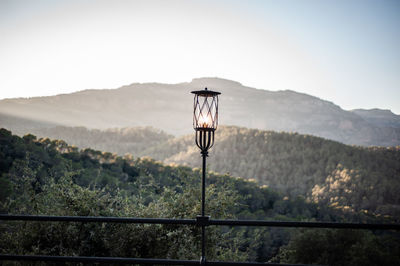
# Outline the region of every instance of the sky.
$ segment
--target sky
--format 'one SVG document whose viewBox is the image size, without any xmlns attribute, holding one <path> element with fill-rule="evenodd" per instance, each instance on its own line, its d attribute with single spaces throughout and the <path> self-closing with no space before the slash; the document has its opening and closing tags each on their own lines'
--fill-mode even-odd
<svg viewBox="0 0 400 266">
<path fill-rule="evenodd" d="M 400 115 L 400 1 L 394 0 L 290 0 L 269 1 L 209 0 L 202 1 L 146 0 L 140 1 L 38 0 L 34 1 L 0 0 L 0 99 L 6 98 L 54 95 L 88 89 L 115 88 L 137 82 L 179 83 L 202 77 L 218 77 L 233 80 L 254 88 L 270 90 L 292 90 L 309 94 L 333 102 L 346 110 L 360 108 L 369 109 L 374 108 L 389 109 Z"/>
</svg>

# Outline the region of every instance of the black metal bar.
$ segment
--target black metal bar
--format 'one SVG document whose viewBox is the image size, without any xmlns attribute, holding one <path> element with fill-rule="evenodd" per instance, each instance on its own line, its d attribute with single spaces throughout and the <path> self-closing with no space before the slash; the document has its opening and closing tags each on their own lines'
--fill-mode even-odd
<svg viewBox="0 0 400 266">
<path fill-rule="evenodd" d="M 207 142 L 206 149 L 207 151 L 210 147 L 211 141 L 211 132 L 213 131 L 208 131 L 207 134 L 208 132 L 207 137 Z"/>
<path fill-rule="evenodd" d="M 210 219 L 209 224 L 212 225 L 240 226 L 257 226 L 280 227 L 298 227 L 321 228 L 330 228 L 353 229 L 363 229 L 386 230 L 400 230 L 400 224 L 373 224 L 351 223 L 323 222 L 312 222 L 278 221 L 273 221 L 251 220 L 218 220 Z"/>
<path fill-rule="evenodd" d="M 210 216 L 198 216 L 196 217 L 197 225 L 200 226 L 209 226 Z"/>
<path fill-rule="evenodd" d="M 232 226 L 258 226 L 281 227 L 297 227 L 320 228 L 358 229 L 389 230 L 400 230 L 400 224 L 381 224 L 346 223 L 326 222 L 306 222 L 284 221 L 274 221 L 252 220 L 227 220 L 209 219 L 208 223 L 209 225 Z M 158 218 L 140 218 L 118 217 L 103 217 L 81 216 L 55 216 L 33 215 L 18 215 L 0 214 L 0 220 L 41 221 L 77 222 L 100 222 L 123 223 L 132 223 L 167 224 L 199 225 L 197 219 L 180 219 Z"/>
<path fill-rule="evenodd" d="M 202 228 L 201 241 L 201 247 L 202 245 L 201 254 L 200 263 L 201 265 L 205 265 L 206 263 L 206 238 L 205 225 L 202 225 L 201 228 Z"/>
<path fill-rule="evenodd" d="M 203 166 L 202 173 L 202 203 L 201 216 L 205 217 L 205 192 L 206 172 L 206 163 L 207 151 L 202 151 L 203 164 L 201 165 Z M 201 241 L 201 248 L 202 246 L 201 252 L 201 256 L 200 261 L 201 265 L 204 265 L 206 262 L 206 238 L 205 225 L 202 225 L 201 228 L 202 228 Z"/>
<path fill-rule="evenodd" d="M 211 261 L 207 261 L 207 265 L 211 265 L 228 266 L 235 266 L 254 265 L 258 265 L 277 266 L 311 266 L 311 265 L 301 264 L 288 264 L 270 263 L 266 263 L 248 262 L 227 262 Z M 316 265 L 312 265 L 313 266 L 318 266 Z"/>
<path fill-rule="evenodd" d="M 56 216 L 34 215 L 14 215 L 0 214 L 0 220 L 12 220 L 35 221 L 45 221 L 52 222 L 50 221 L 69 222 L 96 222 L 119 223 L 127 223 L 150 224 L 172 224 L 195 225 L 197 223 L 196 219 L 180 219 L 158 218 L 141 218 L 119 217 L 104 217 L 82 216 Z"/>
<path fill-rule="evenodd" d="M 214 144 L 214 131 L 211 131 L 211 144 L 210 148 L 212 148 Z"/>
<path fill-rule="evenodd" d="M 137 264 L 168 265 L 199 265 L 199 261 L 191 260 L 183 260 L 161 259 L 153 259 L 133 258 L 111 257 L 99 257 L 61 256 L 54 256 L 32 255 L 0 255 L 0 260 L 38 261 L 68 262 L 105 263 L 124 263 Z"/>
<path fill-rule="evenodd" d="M 202 157 L 203 161 L 202 168 L 202 193 L 201 212 L 201 216 L 205 216 L 205 194 L 206 170 L 206 160 L 207 154 L 202 152 Z"/>
<path fill-rule="evenodd" d="M 184 260 L 162 259 L 155 259 L 133 258 L 111 257 L 96 257 L 74 256 L 57 256 L 35 255 L 8 255 L 0 254 L 0 260 L 7 261 L 5 260 L 22 261 L 42 261 L 65 262 L 72 262 L 95 263 L 118 263 L 141 264 L 166 265 L 198 265 L 201 263 L 199 261 L 191 260 Z M 207 265 L 232 266 L 258 265 L 281 266 L 306 266 L 303 264 L 285 264 L 267 263 L 245 262 L 227 262 L 211 261 L 207 261 Z"/>
<path fill-rule="evenodd" d="M 199 136 L 198 137 L 199 133 L 199 132 L 200 131 L 196 130 L 195 137 L 195 141 L 196 145 L 200 148 L 200 143 L 198 142 Z"/>
<path fill-rule="evenodd" d="M 203 138 L 203 132 L 201 129 L 199 132 L 199 140 L 201 150 L 203 146 L 204 147 L 202 140 Z"/>
</svg>

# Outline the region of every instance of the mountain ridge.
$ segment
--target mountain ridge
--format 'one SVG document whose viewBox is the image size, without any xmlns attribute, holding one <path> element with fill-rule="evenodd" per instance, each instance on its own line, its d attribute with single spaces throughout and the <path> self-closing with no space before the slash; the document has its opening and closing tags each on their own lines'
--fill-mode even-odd
<svg viewBox="0 0 400 266">
<path fill-rule="evenodd" d="M 383 127 L 389 127 L 400 128 L 400 116 L 393 113 L 391 110 L 387 109 L 382 109 L 375 108 L 371 109 L 355 109 L 350 111 L 353 112 L 360 116 L 368 122 Z"/>
<path fill-rule="evenodd" d="M 0 100 L 0 121 L 4 127 L 14 130 L 13 126 L 3 122 L 2 115 L 11 115 L 25 119 L 40 120 L 47 123 L 68 126 L 80 126 L 103 129 L 115 127 L 151 126 L 157 128 L 161 128 L 169 134 L 184 135 L 191 132 L 192 117 L 192 90 L 208 87 L 222 92 L 220 99 L 220 124 L 279 131 L 296 132 L 318 136 L 338 141 L 347 144 L 364 145 L 393 146 L 400 145 L 400 128 L 383 125 L 373 119 L 367 119 L 366 115 L 362 117 L 354 111 L 346 111 L 333 103 L 316 97 L 290 90 L 278 91 L 271 91 L 247 87 L 238 82 L 219 78 L 198 78 L 188 82 L 174 84 L 152 83 L 134 83 L 115 89 L 91 89 L 68 94 L 44 97 L 37 97 L 26 99 L 12 99 Z"/>
</svg>

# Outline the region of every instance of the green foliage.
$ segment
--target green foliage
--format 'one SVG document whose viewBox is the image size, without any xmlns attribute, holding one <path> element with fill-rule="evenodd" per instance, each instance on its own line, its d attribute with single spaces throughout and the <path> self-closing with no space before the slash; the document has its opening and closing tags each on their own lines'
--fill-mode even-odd
<svg viewBox="0 0 400 266">
<path fill-rule="evenodd" d="M 317 230 L 304 230 L 296 234 L 291 240 L 287 246 L 282 249 L 279 254 L 274 260 L 286 263 L 296 263 L 340 266 L 349 265 L 398 265 L 400 262 L 400 240 L 398 234 L 389 234 L 379 237 L 370 232 L 351 230 L 345 230 L 319 229 Z"/>
<path fill-rule="evenodd" d="M 359 213 L 369 213 L 384 216 L 396 220 L 400 220 L 400 195 L 398 191 L 400 187 L 400 147 L 373 147 L 369 148 L 345 145 L 340 143 L 312 136 L 293 133 L 276 132 L 242 128 L 232 127 L 220 127 L 216 133 L 216 141 L 215 146 L 211 152 L 212 159 L 209 165 L 211 170 L 255 180 L 258 184 L 267 186 L 282 193 L 292 199 L 299 196 L 311 201 L 316 202 L 346 211 L 350 214 Z M 164 146 L 158 146 L 148 155 L 168 163 L 186 164 L 195 167 L 198 163 L 198 152 L 193 143 L 193 136 L 186 136 L 173 140 L 169 140 Z M 176 152 L 170 153 L 175 147 L 182 147 Z"/>
<path fill-rule="evenodd" d="M 220 127 L 216 133 L 216 142 L 215 147 L 211 153 L 212 159 L 209 163 L 209 168 L 214 171 L 256 180 L 258 184 L 267 186 L 282 193 L 292 199 L 300 196 L 308 200 L 346 211 L 351 215 L 355 213 L 368 213 L 396 220 L 400 220 L 400 196 L 398 192 L 400 185 L 398 174 L 400 170 L 400 147 L 385 148 L 381 147 L 359 147 L 346 145 L 336 142 L 308 135 L 257 130 L 229 126 L 231 127 Z M 36 131 L 42 136 L 64 139 L 81 148 L 93 148 L 116 153 L 122 156 L 129 153 L 139 156 L 146 156 L 169 163 L 173 163 L 181 165 L 198 166 L 198 151 L 194 144 L 192 135 L 175 138 L 153 128 L 130 128 L 101 130 L 90 130 L 80 127 L 56 127 Z M 107 177 L 103 177 L 101 182 L 107 183 Z M 88 172 L 86 179 L 93 174 Z M 83 184 L 88 181 L 82 180 Z"/>
<path fill-rule="evenodd" d="M 199 228 L 193 226 L 117 224 L 107 223 L 102 224 L 94 223 L 57 223 L 16 222 L 8 224 L 2 224 L 0 247 L 2 253 L 42 254 L 53 255 L 107 256 L 198 259 L 200 238 Z M 31 194 L 30 202 L 27 207 L 25 200 L 17 203 L 9 203 L 10 212 L 27 211 L 31 214 L 40 214 L 83 216 L 148 217 L 194 217 L 199 211 L 199 204 L 198 193 L 191 190 L 179 193 L 166 189 L 158 199 L 147 206 L 125 197 L 118 192 L 113 197 L 104 189 L 88 189 L 75 184 L 70 177 L 62 177 L 57 183 L 52 180 L 45 184 L 41 192 Z M 208 233 L 208 257 L 215 259 L 223 258 L 228 255 L 237 254 L 232 258 L 242 260 L 246 258 L 244 253 L 236 252 L 226 245 L 233 241 L 226 235 L 221 235 L 216 228 L 209 228 Z M 212 201 L 209 207 L 209 212 L 216 217 L 225 218 L 225 212 L 220 210 L 217 201 Z M 221 192 L 218 194 L 224 194 L 222 199 L 232 206 L 236 197 L 233 193 L 229 194 Z M 24 193 L 28 187 L 22 186 L 15 192 Z M 208 196 L 215 193 L 212 186 L 207 192 Z M 29 177 L 25 182 L 30 182 Z"/>
<path fill-rule="evenodd" d="M 123 157 L 90 149 L 81 150 L 67 145 L 64 141 L 44 139 L 37 140 L 32 134 L 21 138 L 14 136 L 8 130 L 0 129 L 0 148 L 1 168 L 0 175 L 1 191 L 0 212 L 5 213 L 26 214 L 136 217 L 193 218 L 200 213 L 200 170 L 182 166 L 174 166 L 166 165 L 148 158 L 134 158 L 130 155 Z M 0 224 L 0 253 L 102 256 L 114 256 L 198 259 L 200 247 L 199 228 L 187 226 L 135 225 L 104 223 L 67 223 L 5 222 Z M 317 220 L 339 221 L 352 219 L 365 221 L 365 216 L 348 216 L 339 211 L 309 203 L 303 197 L 289 198 L 251 181 L 210 172 L 207 178 L 206 210 L 213 218 L 230 219 Z M 217 227 L 211 226 L 208 230 L 207 254 L 209 259 L 251 261 L 265 262 L 277 256 L 281 247 L 287 245 L 292 235 L 292 231 L 276 228 Z M 385 253 L 373 241 L 363 243 L 367 247 Z M 354 249 L 355 258 L 361 258 L 366 255 L 362 249 Z M 382 244 L 386 248 L 392 246 L 396 251 L 396 242 L 389 240 Z"/>
</svg>

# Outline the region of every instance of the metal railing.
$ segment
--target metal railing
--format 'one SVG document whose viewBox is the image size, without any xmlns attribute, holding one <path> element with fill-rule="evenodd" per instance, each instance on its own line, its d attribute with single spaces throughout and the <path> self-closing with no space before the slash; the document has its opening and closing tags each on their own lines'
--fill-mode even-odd
<svg viewBox="0 0 400 266">
<path fill-rule="evenodd" d="M 31 221 L 54 222 L 89 222 L 112 223 L 158 224 L 192 225 L 199 226 L 255 226 L 280 227 L 326 228 L 353 229 L 388 230 L 400 231 L 400 224 L 373 224 L 351 223 L 321 222 L 306 222 L 284 221 L 241 220 L 227 220 L 211 219 L 207 216 L 199 216 L 195 219 L 179 219 L 157 218 L 140 218 L 118 217 L 103 217 L 81 216 L 49 216 L 27 215 L 16 215 L 0 214 L 0 220 L 7 221 Z M 0 260 L 27 261 L 77 262 L 86 263 L 115 263 L 138 264 L 165 265 L 224 265 L 228 266 L 243 265 L 295 265 L 299 266 L 304 264 L 285 264 L 267 263 L 245 262 L 229 262 L 190 260 L 158 259 L 138 258 L 104 257 L 66 256 L 25 255 L 0 254 Z"/>
</svg>

